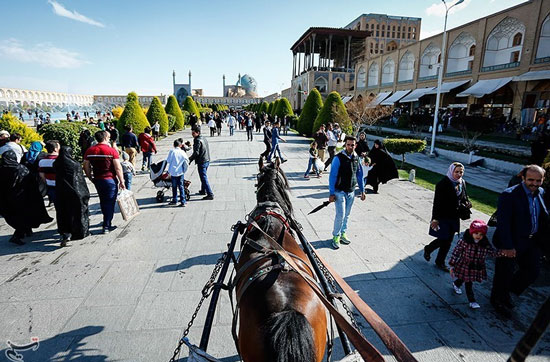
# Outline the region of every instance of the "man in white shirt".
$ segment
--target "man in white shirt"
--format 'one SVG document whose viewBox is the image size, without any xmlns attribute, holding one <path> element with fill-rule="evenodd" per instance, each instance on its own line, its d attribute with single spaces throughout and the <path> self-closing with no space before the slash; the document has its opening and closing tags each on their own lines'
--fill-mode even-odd
<svg viewBox="0 0 550 362">
<path fill-rule="evenodd" d="M 27 150 L 24 146 L 20 144 L 21 142 L 21 135 L 17 133 L 14 133 L 10 135 L 10 141 L 0 148 L 0 155 L 9 150 L 13 150 L 15 153 L 17 158 L 17 162 L 20 162 L 24 154 Z"/>
<path fill-rule="evenodd" d="M 326 170 L 330 164 L 331 165 L 333 159 L 335 154 L 335 150 L 337 145 L 338 139 L 337 135 L 334 132 L 333 125 L 334 124 L 330 123 L 327 126 L 327 131 L 326 133 L 328 137 L 328 141 L 327 146 L 328 144 L 329 159 L 325 162 L 325 166 L 323 171 L 327 171 Z"/>
<path fill-rule="evenodd" d="M 182 143 L 180 139 L 176 139 L 173 144 L 174 148 L 170 150 L 166 160 L 167 164 L 167 170 L 171 177 L 173 198 L 169 205 L 176 205 L 177 201 L 177 195 L 178 189 L 180 196 L 180 206 L 185 208 L 186 200 L 183 184 L 184 184 L 184 175 L 188 168 L 189 163 L 189 159 L 186 153 L 181 149 Z"/>
<path fill-rule="evenodd" d="M 228 117 L 227 121 L 228 127 L 229 125 L 230 136 L 232 136 L 234 135 L 234 131 L 237 121 L 231 112 Z"/>
</svg>

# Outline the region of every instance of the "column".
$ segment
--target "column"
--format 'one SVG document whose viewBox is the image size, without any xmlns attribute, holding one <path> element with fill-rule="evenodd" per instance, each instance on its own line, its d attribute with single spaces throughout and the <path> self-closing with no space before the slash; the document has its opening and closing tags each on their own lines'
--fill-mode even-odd
<svg viewBox="0 0 550 362">
<path fill-rule="evenodd" d="M 329 57 L 328 56 L 328 39 L 329 38 L 325 39 L 325 52 L 324 67 L 327 67 L 327 61 Z"/>
<path fill-rule="evenodd" d="M 350 60 L 351 42 L 351 36 L 348 36 L 348 44 L 347 57 L 346 68 L 346 73 L 348 68 L 349 70 L 350 64 Z"/>
<path fill-rule="evenodd" d="M 296 75 L 295 70 L 296 70 L 295 65 L 296 67 L 296 54 L 293 50 L 293 62 L 292 73 L 292 77 L 293 79 Z"/>
<path fill-rule="evenodd" d="M 299 46 L 298 48 L 298 65 L 297 72 L 299 76 L 301 73 L 301 54 Z"/>
<path fill-rule="evenodd" d="M 329 62 L 328 66 L 330 67 L 332 66 L 331 63 L 332 56 L 331 49 L 332 39 L 332 35 L 333 34 L 329 35 L 329 45 L 328 56 Z"/>
<path fill-rule="evenodd" d="M 311 55 L 311 68 L 313 68 L 314 64 L 315 46 L 315 40 L 316 36 L 315 32 L 312 36 L 312 40 Z"/>
</svg>

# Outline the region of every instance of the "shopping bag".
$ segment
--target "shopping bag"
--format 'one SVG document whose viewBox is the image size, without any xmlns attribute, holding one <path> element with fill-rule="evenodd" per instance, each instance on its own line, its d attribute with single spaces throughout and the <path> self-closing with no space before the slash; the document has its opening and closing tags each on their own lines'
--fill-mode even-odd
<svg viewBox="0 0 550 362">
<path fill-rule="evenodd" d="M 322 171 L 323 171 L 324 167 L 324 163 L 318 158 L 316 160 L 315 158 L 315 163 L 317 170 Z"/>
<path fill-rule="evenodd" d="M 136 200 L 135 195 L 133 192 L 125 189 L 120 192 L 117 197 L 117 202 L 122 216 L 125 221 L 130 219 L 139 213 L 139 207 Z"/>
</svg>

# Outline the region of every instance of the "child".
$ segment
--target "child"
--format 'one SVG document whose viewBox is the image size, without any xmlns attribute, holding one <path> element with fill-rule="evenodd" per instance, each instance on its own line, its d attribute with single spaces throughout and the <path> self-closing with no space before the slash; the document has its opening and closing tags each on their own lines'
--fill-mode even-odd
<svg viewBox="0 0 550 362">
<path fill-rule="evenodd" d="M 309 174 L 312 167 L 317 176 L 317 177 L 321 177 L 320 174 L 319 170 L 316 164 L 316 163 L 318 156 L 317 143 L 315 140 L 313 143 L 312 141 L 309 151 L 309 160 L 307 169 L 304 175 L 304 178 L 309 179 Z"/>
<path fill-rule="evenodd" d="M 462 294 L 461 286 L 464 283 L 466 287 L 466 292 L 469 302 L 470 308 L 475 309 L 481 308 L 476 301 L 474 296 L 472 282 L 481 282 L 487 278 L 485 259 L 489 256 L 495 257 L 504 255 L 492 247 L 486 236 L 488 228 L 487 224 L 482 220 L 474 220 L 470 225 L 469 229 L 464 232 L 463 238 L 459 240 L 452 253 L 449 265 L 452 266 L 451 275 L 457 279 L 451 284 L 456 294 Z"/>
<path fill-rule="evenodd" d="M 370 158 L 365 156 L 361 165 L 363 172 L 364 184 L 366 187 L 367 183 L 367 177 L 369 172 L 374 166 L 375 165 L 370 165 L 371 161 L 371 159 Z"/>
<path fill-rule="evenodd" d="M 135 169 L 133 165 L 129 160 L 129 156 L 126 152 L 122 151 L 122 160 L 121 165 L 122 167 L 125 184 L 125 186 L 127 190 L 131 190 L 131 186 L 133 177 L 136 173 Z"/>
</svg>

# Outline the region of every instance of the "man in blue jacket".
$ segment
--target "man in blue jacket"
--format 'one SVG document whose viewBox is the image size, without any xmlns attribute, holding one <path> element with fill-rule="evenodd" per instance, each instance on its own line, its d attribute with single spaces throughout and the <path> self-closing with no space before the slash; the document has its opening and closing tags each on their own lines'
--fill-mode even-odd
<svg viewBox="0 0 550 362">
<path fill-rule="evenodd" d="M 332 245 L 334 249 L 339 249 L 340 243 L 346 245 L 351 242 L 346 233 L 348 220 L 355 197 L 355 190 L 357 185 L 361 191 L 361 200 L 364 201 L 366 197 L 364 190 L 363 174 L 358 155 L 354 151 L 356 144 L 356 138 L 348 135 L 345 139 L 345 148 L 333 158 L 329 178 L 329 190 L 330 194 L 329 199 L 330 202 L 335 202 L 335 208 L 336 212 L 333 229 L 333 234 Z"/>
<path fill-rule="evenodd" d="M 540 270 L 541 248 L 547 247 L 550 241 L 548 233 L 549 213 L 543 199 L 544 190 L 541 186 L 545 175 L 545 170 L 536 165 L 528 165 L 521 171 L 522 183 L 505 190 L 499 197 L 497 216 L 497 228 L 493 240 L 495 247 L 502 249 L 507 256 L 516 256 L 511 258 L 501 257 L 497 258 L 495 264 L 495 271 L 491 296 L 491 303 L 500 314 L 509 317 L 514 306 L 510 298 L 510 292 L 519 295 L 535 281 L 539 274 Z"/>
</svg>

